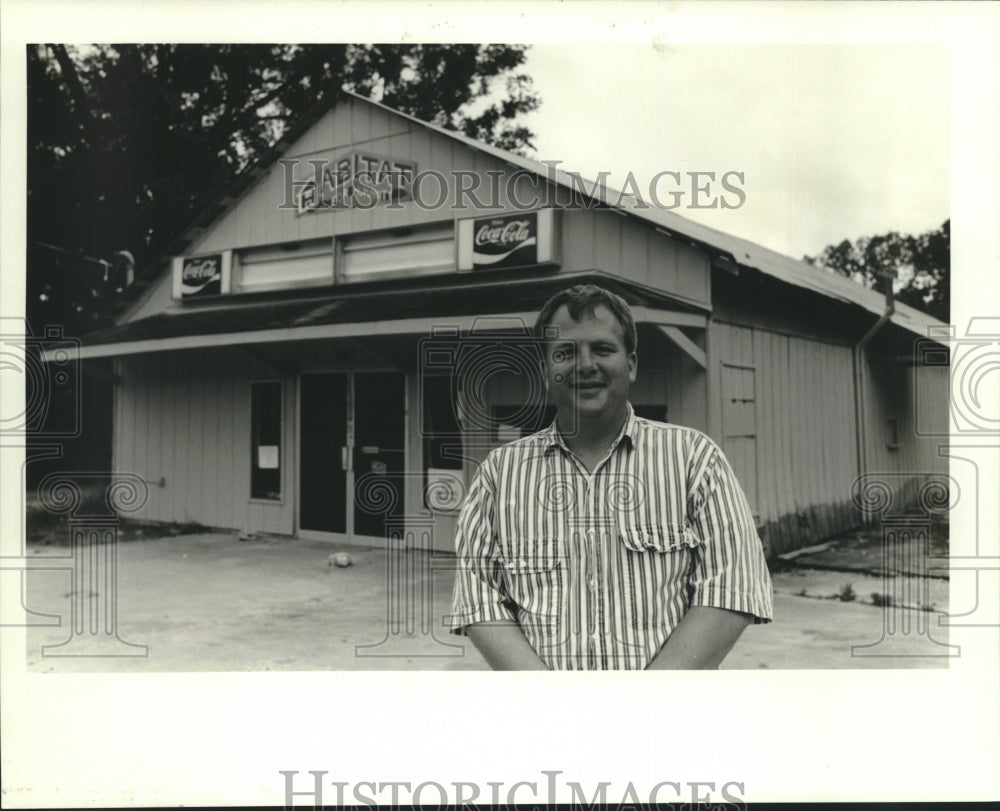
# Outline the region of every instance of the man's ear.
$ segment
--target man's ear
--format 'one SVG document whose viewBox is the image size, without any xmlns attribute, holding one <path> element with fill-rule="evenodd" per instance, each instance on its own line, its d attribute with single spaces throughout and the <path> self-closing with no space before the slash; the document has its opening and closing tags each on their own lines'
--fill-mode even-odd
<svg viewBox="0 0 1000 811">
<path fill-rule="evenodd" d="M 628 356 L 629 378 L 630 383 L 635 383 L 637 372 L 637 355 L 635 351 Z"/>
</svg>

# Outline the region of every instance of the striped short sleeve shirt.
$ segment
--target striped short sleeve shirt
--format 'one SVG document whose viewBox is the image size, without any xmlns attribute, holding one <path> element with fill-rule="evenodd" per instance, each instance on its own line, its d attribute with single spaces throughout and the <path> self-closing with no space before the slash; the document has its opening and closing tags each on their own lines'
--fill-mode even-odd
<svg viewBox="0 0 1000 811">
<path fill-rule="evenodd" d="M 626 422 L 605 459 L 590 473 L 565 445 L 555 426 L 493 450 L 477 471 L 460 513 L 456 538 L 457 566 L 451 627 L 456 634 L 472 623 L 515 620 L 542 661 L 552 670 L 645 669 L 691 606 L 708 606 L 743 612 L 764 623 L 772 618 L 771 582 L 749 504 L 720 448 L 705 434 L 689 428 L 637 418 L 630 405 Z"/>
</svg>

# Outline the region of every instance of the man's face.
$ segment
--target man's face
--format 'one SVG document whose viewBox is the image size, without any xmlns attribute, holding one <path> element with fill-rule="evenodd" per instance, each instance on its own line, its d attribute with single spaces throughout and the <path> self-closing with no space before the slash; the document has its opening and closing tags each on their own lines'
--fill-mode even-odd
<svg viewBox="0 0 1000 811">
<path fill-rule="evenodd" d="M 568 427 L 574 424 L 574 417 L 578 414 L 581 421 L 618 420 L 624 415 L 629 387 L 636 375 L 636 355 L 626 351 L 623 327 L 606 307 L 598 305 L 592 313 L 583 312 L 580 322 L 573 320 L 564 304 L 554 314 L 548 325 L 558 332 L 547 344 L 545 373 L 548 391 L 560 417 L 561 426 Z"/>
</svg>

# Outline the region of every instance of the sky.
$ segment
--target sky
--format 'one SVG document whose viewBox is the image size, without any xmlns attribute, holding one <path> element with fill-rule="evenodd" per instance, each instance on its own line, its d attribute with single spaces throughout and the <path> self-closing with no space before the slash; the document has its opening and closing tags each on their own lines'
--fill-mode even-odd
<svg viewBox="0 0 1000 811">
<path fill-rule="evenodd" d="M 579 45 L 541 44 L 531 46 L 525 68 L 543 102 L 539 110 L 524 119 L 536 134 L 534 158 L 563 161 L 559 168 L 577 170 L 588 178 L 609 171 L 609 185 L 620 189 L 631 171 L 648 203 L 649 178 L 662 171 L 680 172 L 688 190 L 675 213 L 798 258 L 818 253 L 825 245 L 891 231 L 919 233 L 937 228 L 949 217 L 949 53 L 944 45 L 664 45 L 653 41 L 646 44 Z M 690 172 L 715 172 L 717 180 L 709 189 L 711 199 L 724 191 L 717 183 L 726 172 L 742 172 L 745 202 L 737 209 L 692 209 L 690 187 Z M 669 201 L 674 178 L 665 175 L 657 187 L 661 200 Z"/>
</svg>

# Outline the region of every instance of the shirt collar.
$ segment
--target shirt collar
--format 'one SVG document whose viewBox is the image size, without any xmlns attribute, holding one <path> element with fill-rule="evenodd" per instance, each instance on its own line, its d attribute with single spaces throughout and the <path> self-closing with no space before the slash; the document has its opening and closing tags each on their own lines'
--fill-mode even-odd
<svg viewBox="0 0 1000 811">
<path fill-rule="evenodd" d="M 634 449 L 639 427 L 637 418 L 631 403 L 627 401 L 627 415 L 626 420 L 621 431 L 612 444 L 613 449 L 624 439 L 627 438 Z M 542 440 L 546 450 L 559 447 L 569 451 L 557 427 L 557 420 L 553 419 L 552 423 L 542 432 Z"/>
</svg>

